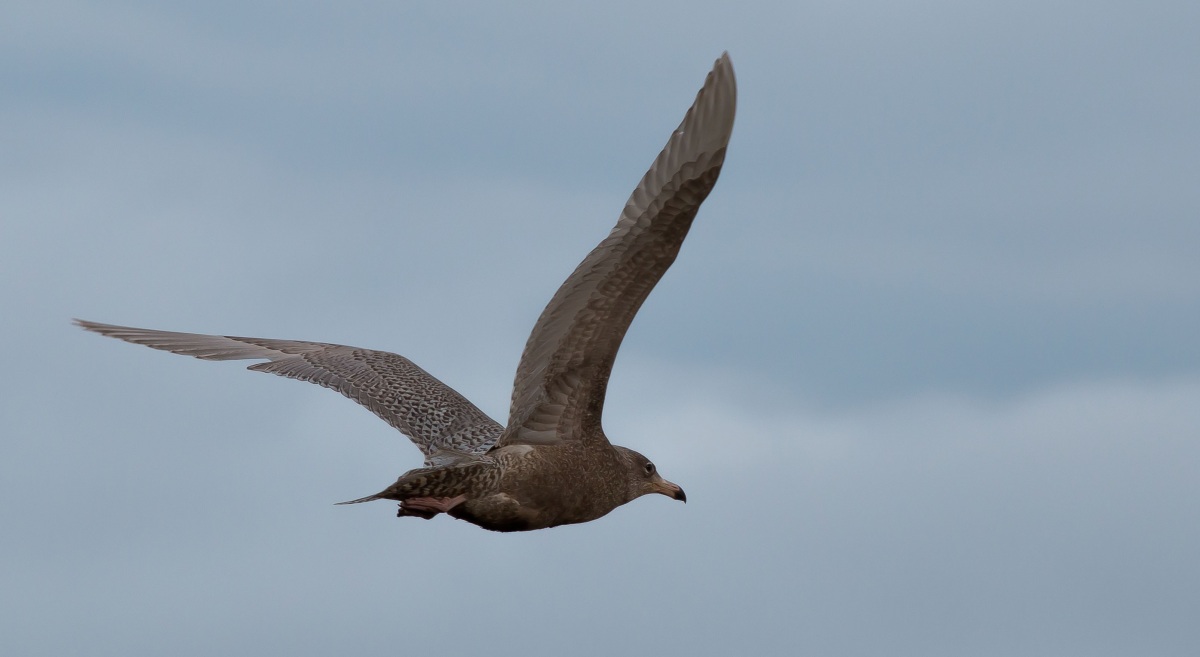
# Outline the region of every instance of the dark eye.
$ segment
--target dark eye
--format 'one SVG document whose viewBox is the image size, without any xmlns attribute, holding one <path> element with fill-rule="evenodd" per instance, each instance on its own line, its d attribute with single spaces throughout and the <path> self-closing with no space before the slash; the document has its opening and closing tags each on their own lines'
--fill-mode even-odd
<svg viewBox="0 0 1200 657">
<path fill-rule="evenodd" d="M 647 462 L 644 468 L 647 475 L 653 475 L 655 472 L 655 466 L 652 462 Z"/>
</svg>

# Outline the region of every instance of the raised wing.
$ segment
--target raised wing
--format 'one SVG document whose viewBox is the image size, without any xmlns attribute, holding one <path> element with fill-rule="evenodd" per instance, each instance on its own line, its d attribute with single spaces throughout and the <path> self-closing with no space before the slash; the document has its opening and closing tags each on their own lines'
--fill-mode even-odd
<svg viewBox="0 0 1200 657">
<path fill-rule="evenodd" d="M 558 290 L 540 316 L 528 340 L 516 374 L 509 421 L 502 443 L 544 444 L 569 439 L 602 438 L 600 422 L 606 387 L 619 346 L 632 320 L 644 300 L 674 260 L 700 205 L 713 187 L 721 170 L 736 111 L 736 82 L 727 52 L 718 59 L 685 117 L 632 194 L 613 230 L 582 262 Z"/>
<path fill-rule="evenodd" d="M 247 367 L 253 371 L 267 372 L 294 379 L 310 382 L 335 390 L 364 406 L 410 438 L 431 464 L 456 459 L 463 454 L 481 454 L 493 447 L 503 428 L 459 394 L 405 358 L 396 354 L 327 343 L 209 335 L 151 330 L 74 320 L 84 329 L 129 342 L 206 360 L 267 360 Z"/>
</svg>

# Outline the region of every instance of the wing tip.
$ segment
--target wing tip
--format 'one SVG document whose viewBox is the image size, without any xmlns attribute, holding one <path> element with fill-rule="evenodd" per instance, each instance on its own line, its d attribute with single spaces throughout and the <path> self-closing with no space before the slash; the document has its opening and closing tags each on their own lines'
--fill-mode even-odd
<svg viewBox="0 0 1200 657">
<path fill-rule="evenodd" d="M 719 67 L 728 68 L 732 73 L 732 62 L 728 50 L 724 50 L 714 63 L 714 69 Z"/>
<path fill-rule="evenodd" d="M 72 324 L 87 331 L 92 332 L 108 337 L 117 337 L 114 332 L 130 328 L 122 326 L 108 324 L 75 318 L 71 319 Z"/>
<path fill-rule="evenodd" d="M 707 103 L 713 121 L 719 125 L 717 132 L 723 136 L 723 141 L 727 144 L 731 135 L 736 112 L 737 90 L 736 77 L 729 51 L 724 51 L 714 64 L 697 96 L 696 102 L 697 106 Z"/>
</svg>

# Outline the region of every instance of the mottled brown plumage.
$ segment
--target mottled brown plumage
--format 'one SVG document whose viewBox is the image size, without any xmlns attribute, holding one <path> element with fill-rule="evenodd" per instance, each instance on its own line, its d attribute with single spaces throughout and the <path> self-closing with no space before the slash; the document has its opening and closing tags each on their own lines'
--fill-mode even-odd
<svg viewBox="0 0 1200 657">
<path fill-rule="evenodd" d="M 496 423 L 459 394 L 400 355 L 334 344 L 157 331 L 75 320 L 83 328 L 125 341 L 208 360 L 261 359 L 249 369 L 315 383 L 335 390 L 361 404 L 409 437 L 425 455 L 425 466 L 407 472 L 384 491 L 348 503 L 385 499 L 400 501 L 399 515 L 431 518 L 442 512 L 495 531 L 530 530 L 593 520 L 642 495 L 655 492 L 685 501 L 683 489 L 663 479 L 649 459 L 632 450 L 611 444 L 600 425 L 606 387 L 619 346 L 637 310 L 675 258 L 697 212 L 720 173 L 735 114 L 736 86 L 728 54 L 718 59 L 691 108 L 630 197 L 615 227 L 563 283 L 535 324 L 518 365 L 507 427 Z"/>
</svg>

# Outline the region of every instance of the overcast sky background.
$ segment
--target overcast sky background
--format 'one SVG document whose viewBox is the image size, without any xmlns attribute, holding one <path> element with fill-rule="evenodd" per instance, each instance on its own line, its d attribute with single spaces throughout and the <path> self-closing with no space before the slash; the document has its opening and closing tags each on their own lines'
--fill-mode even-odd
<svg viewBox="0 0 1200 657">
<path fill-rule="evenodd" d="M 646 2 L 561 3 L 17 2 L 0 9 L 0 322 L 5 349 L 0 402 L 0 652 L 7 655 L 432 654 L 612 655 L 1200 655 L 1200 162 L 1200 4 L 1193 2 Z M 500 536 L 451 519 L 396 519 L 391 504 L 331 505 L 376 491 L 421 461 L 417 449 L 368 412 L 328 390 L 107 340 L 70 326 L 71 317 L 171 330 L 322 340 L 404 353 L 503 422 L 519 351 L 536 316 L 570 269 L 603 237 L 723 49 L 731 52 L 739 83 L 739 112 L 724 172 L 678 259 L 634 322 L 612 377 L 604 424 L 613 440 L 644 452 L 688 492 L 688 504 L 646 497 L 590 524 Z"/>
</svg>

